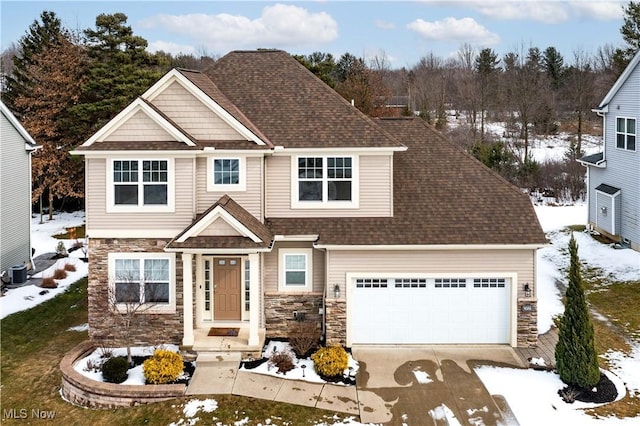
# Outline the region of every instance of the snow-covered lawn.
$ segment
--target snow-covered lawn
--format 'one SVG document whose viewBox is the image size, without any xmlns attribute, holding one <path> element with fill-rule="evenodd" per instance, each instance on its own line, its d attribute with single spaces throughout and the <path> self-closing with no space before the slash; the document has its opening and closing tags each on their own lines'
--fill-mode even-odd
<svg viewBox="0 0 640 426">
<path fill-rule="evenodd" d="M 0 298 L 0 319 L 16 312 L 27 310 L 67 290 L 68 286 L 88 275 L 88 265 L 79 259 L 85 255 L 80 249 L 70 253 L 68 258 L 60 259 L 48 269 L 41 272 L 33 277 L 51 277 L 56 269 L 63 269 L 66 263 L 74 264 L 76 272 L 68 272 L 67 278 L 60 280 L 56 280 L 58 287 L 54 289 L 44 289 L 33 285 L 29 285 L 9 290 L 6 295 Z M 32 231 L 31 236 L 32 246 L 35 251 L 34 257 L 47 253 L 55 253 L 59 242 L 62 241 L 67 249 L 71 248 L 76 241 L 67 240 L 59 240 L 51 236 L 66 232 L 66 228 L 78 226 L 84 224 L 84 211 L 70 213 L 56 213 L 52 221 L 48 221 L 48 216 L 44 216 L 44 222 L 40 224 L 40 216 L 31 218 Z"/>
<path fill-rule="evenodd" d="M 636 424 L 638 419 L 596 419 L 584 413 L 577 404 L 569 405 L 562 402 L 555 392 L 563 386 L 555 374 L 541 371 L 486 367 L 476 370 L 490 392 L 504 396 L 522 425 L 555 424 L 590 424 L 599 425 Z M 586 224 L 586 203 L 571 206 L 534 206 L 539 219 L 550 241 L 550 245 L 538 251 L 537 295 L 539 306 L 538 325 L 540 334 L 546 332 L 551 326 L 553 317 L 563 311 L 560 295 L 555 281 L 565 282 L 564 270 L 569 265 L 566 249 L 570 235 L 565 229 L 567 225 Z M 580 259 L 591 266 L 600 268 L 614 280 L 640 280 L 640 253 L 629 250 L 615 249 L 597 242 L 586 233 L 576 232 L 575 237 L 578 243 Z M 66 279 L 58 281 L 58 287 L 43 295 L 38 294 L 44 289 L 32 286 L 10 290 L 0 301 L 0 319 L 16 311 L 28 309 L 66 290 L 69 284 L 87 275 L 86 264 L 78 259 L 83 253 L 77 251 L 61 261 L 71 261 L 78 269 Z M 82 225 L 84 218 L 83 211 L 71 214 L 56 214 L 55 220 L 39 224 L 39 217 L 33 219 L 32 240 L 36 255 L 47 252 L 54 252 L 59 241 L 50 236 L 64 231 L 66 227 Z M 624 382 L 631 395 L 640 396 L 640 344 L 634 343 L 631 354 L 610 351 L 606 356 L 612 366 L 611 370 Z M 203 400 L 193 399 L 184 406 L 184 418 L 177 421 L 174 425 L 193 424 L 199 415 L 215 412 L 218 403 L 214 400 Z M 361 425 L 352 419 L 336 423 L 322 423 L 318 425 L 341 424 Z M 305 368 L 305 379 L 313 377 L 313 367 Z M 291 372 L 286 376 L 298 379 L 302 369 L 295 373 Z M 86 323 L 73 328 L 78 331 L 86 330 Z M 265 419 L 264 424 L 277 424 L 271 419 Z M 74 241 L 64 240 L 68 249 Z M 141 374 L 134 374 L 132 379 L 140 380 Z M 50 270 L 42 272 L 43 276 L 51 274 Z M 267 374 L 276 374 L 273 368 Z"/>
</svg>

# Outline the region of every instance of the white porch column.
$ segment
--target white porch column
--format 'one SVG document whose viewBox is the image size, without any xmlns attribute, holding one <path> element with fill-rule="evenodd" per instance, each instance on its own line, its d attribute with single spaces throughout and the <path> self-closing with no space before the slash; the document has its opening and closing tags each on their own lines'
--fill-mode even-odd
<svg viewBox="0 0 640 426">
<path fill-rule="evenodd" d="M 190 253 L 182 253 L 183 271 L 183 340 L 182 344 L 185 346 L 192 346 L 194 342 L 193 311 L 193 261 L 192 263 L 193 255 Z"/>
<path fill-rule="evenodd" d="M 260 299 L 260 287 L 259 276 L 260 266 L 259 253 L 252 253 L 254 254 L 249 254 L 248 259 L 250 263 L 250 296 L 249 300 L 250 304 L 249 321 L 249 334 L 248 345 L 253 346 L 259 344 Z"/>
</svg>

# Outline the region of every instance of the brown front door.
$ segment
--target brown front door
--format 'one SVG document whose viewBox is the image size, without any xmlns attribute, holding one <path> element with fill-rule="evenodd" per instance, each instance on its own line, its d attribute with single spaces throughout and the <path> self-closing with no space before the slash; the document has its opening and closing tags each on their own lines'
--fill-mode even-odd
<svg viewBox="0 0 640 426">
<path fill-rule="evenodd" d="M 241 303 L 241 262 L 239 258 L 215 258 L 213 262 L 214 264 L 214 320 L 241 320 L 241 315 L 240 307 Z"/>
</svg>

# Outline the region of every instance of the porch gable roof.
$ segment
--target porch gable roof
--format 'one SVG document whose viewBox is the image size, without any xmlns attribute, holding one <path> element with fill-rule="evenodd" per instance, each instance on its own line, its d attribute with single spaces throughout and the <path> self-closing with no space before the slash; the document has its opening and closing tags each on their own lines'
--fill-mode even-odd
<svg viewBox="0 0 640 426">
<path fill-rule="evenodd" d="M 269 229 L 256 218 L 226 194 L 200 215 L 182 232 L 167 244 L 166 248 L 171 249 L 187 248 L 192 249 L 201 248 L 205 249 L 224 248 L 266 248 L 270 246 L 274 236 Z M 203 230 L 217 220 L 222 220 L 232 227 L 240 235 L 200 235 Z"/>
</svg>

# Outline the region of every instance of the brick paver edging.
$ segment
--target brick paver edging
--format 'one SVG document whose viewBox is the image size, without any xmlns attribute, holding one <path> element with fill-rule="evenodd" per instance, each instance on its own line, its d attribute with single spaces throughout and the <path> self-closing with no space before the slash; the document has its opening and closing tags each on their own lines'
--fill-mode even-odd
<svg viewBox="0 0 640 426">
<path fill-rule="evenodd" d="M 108 409 L 120 407 L 130 407 L 143 404 L 168 400 L 184 396 L 186 388 L 184 384 L 150 385 L 124 385 L 99 382 L 84 376 L 73 368 L 74 363 L 94 350 L 96 345 L 88 340 L 78 345 L 64 356 L 60 363 L 60 368 L 62 375 L 62 396 L 66 401 L 83 407 Z"/>
</svg>

